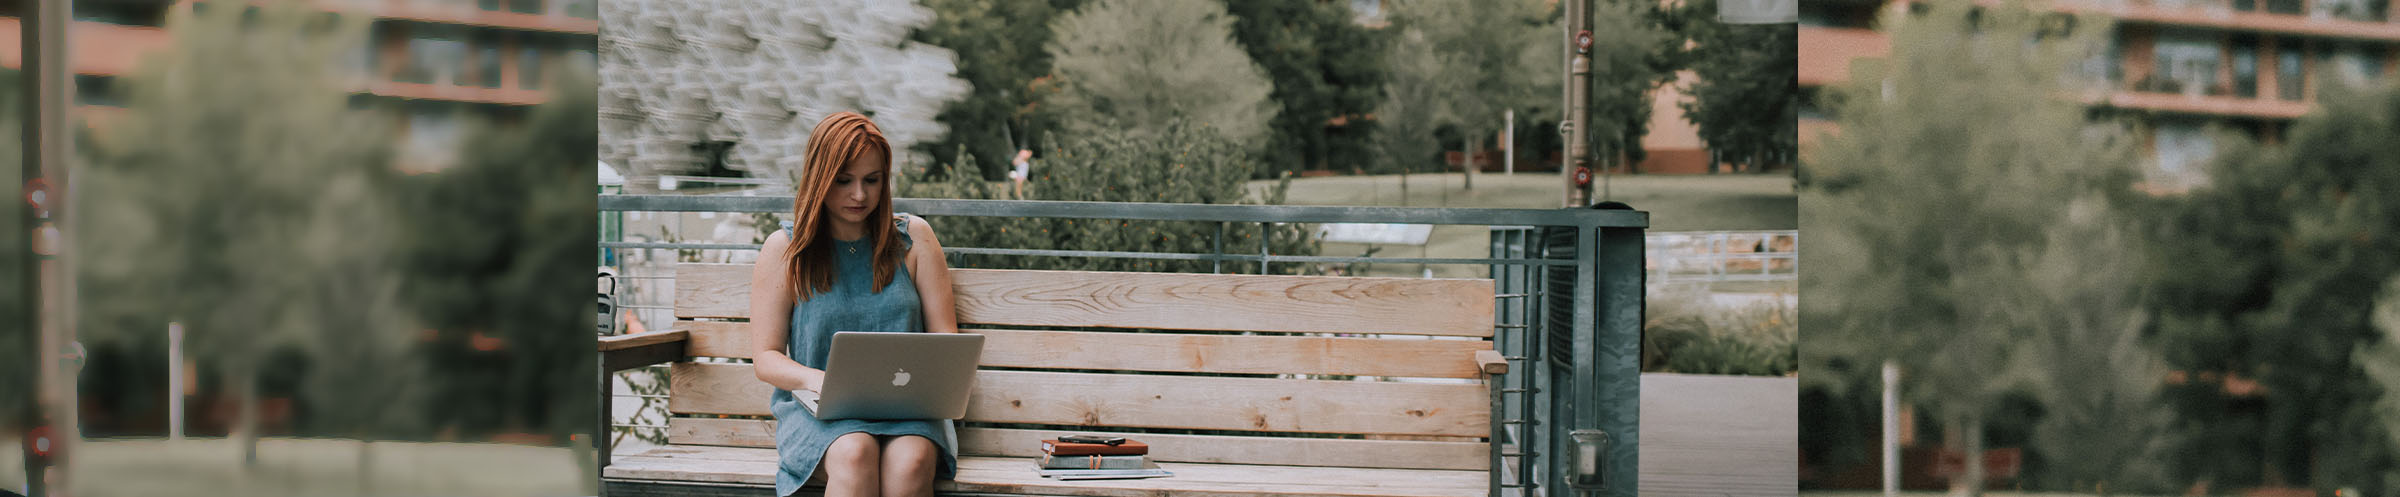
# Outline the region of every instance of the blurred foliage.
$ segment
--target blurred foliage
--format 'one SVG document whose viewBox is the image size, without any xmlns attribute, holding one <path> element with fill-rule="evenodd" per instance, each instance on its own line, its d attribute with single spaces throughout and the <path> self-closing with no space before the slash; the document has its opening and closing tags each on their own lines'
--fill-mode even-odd
<svg viewBox="0 0 2400 497">
<path fill-rule="evenodd" d="M 164 416 L 167 323 L 186 326 L 185 353 L 199 373 L 197 399 L 236 397 L 243 424 L 255 426 L 262 397 L 291 398 L 293 434 L 368 439 L 470 438 L 511 431 L 558 435 L 590 429 L 592 407 L 591 301 L 555 291 L 562 282 L 584 282 L 592 233 L 593 83 L 581 72 L 552 68 L 558 91 L 515 126 L 476 130 L 458 165 L 443 172 L 404 176 L 392 166 L 394 134 L 386 102 L 353 95 L 351 56 L 364 42 L 368 19 L 289 4 L 243 9 L 174 9 L 167 31 L 175 40 L 118 83 L 127 104 L 91 141 L 76 187 L 81 336 L 95 357 L 83 387 L 99 413 L 115 415 L 113 429 L 142 431 Z M 191 419 L 200 420 L 211 406 L 193 402 Z"/>
<path fill-rule="evenodd" d="M 2381 429 L 2394 449 L 2400 449 L 2400 276 L 2386 282 L 2371 319 L 2375 326 L 2382 331 L 2382 342 L 2375 346 L 2359 348 L 2354 359 L 2359 362 L 2369 377 L 2381 386 L 2382 396 L 2373 409 L 2373 418 L 2381 421 Z M 2400 488 L 2400 467 L 2385 470 L 2382 475 L 2383 484 L 2387 489 Z"/>
<path fill-rule="evenodd" d="M 1796 309 L 1777 300 L 1732 306 L 1716 304 L 1704 287 L 1670 289 L 1652 293 L 1645 315 L 1643 364 L 1645 372 L 1771 376 L 1787 375 L 1796 372 L 1798 328 Z"/>
<path fill-rule="evenodd" d="M 1378 116 L 1378 121 L 1435 118 L 1435 125 L 1451 125 L 1463 131 L 1467 157 L 1476 156 L 1485 141 L 1496 139 L 1504 124 L 1504 110 L 1515 109 L 1528 116 L 1543 115 L 1542 109 L 1557 109 L 1565 72 L 1555 37 L 1562 32 L 1560 10 L 1555 4 L 1536 0 L 1503 0 L 1488 2 L 1469 2 L 1446 0 L 1393 0 L 1384 4 L 1396 40 L 1391 50 L 1423 51 L 1425 56 L 1394 54 L 1390 78 L 1398 85 L 1413 85 L 1408 81 L 1431 81 L 1442 97 L 1422 102 L 1430 104 L 1428 109 L 1409 109 L 1400 116 Z M 1435 139 L 1431 134 L 1384 139 L 1385 144 L 1396 139 Z M 1405 155 L 1395 160 L 1412 160 Z"/>
<path fill-rule="evenodd" d="M 2332 85 L 2321 96 L 2315 111 L 2292 124 L 2277 147 L 2261 147 L 2228 136 L 2212 164 L 2207 184 L 2185 194 L 2152 201 L 2150 282 L 2157 319 L 2148 330 L 2172 368 L 2200 375 L 2234 375 L 2259 381 L 2265 405 L 2262 413 L 2233 413 L 2227 407 L 2238 400 L 2210 382 L 2170 390 L 2184 430 L 2206 440 L 2261 439 L 2260 445 L 2214 444 L 2183 451 L 2175 461 L 2190 477 L 2214 477 L 2220 485 L 2262 481 L 2267 471 L 2323 489 L 2356 486 L 2371 496 L 2400 492 L 2400 488 L 2377 483 L 2387 469 L 2400 465 L 2400 453 L 2366 434 L 2382 421 L 2368 408 L 2377 389 L 2354 362 L 2353 349 L 2380 341 L 2368 318 L 2380 286 L 2400 270 L 2400 181 L 2400 113 L 2400 89 L 2354 90 Z"/>
<path fill-rule="evenodd" d="M 1684 3 L 1676 15 L 1683 17 L 1679 34 L 1692 42 L 1683 55 L 1683 67 L 1692 71 L 1696 79 L 1684 89 L 1685 100 L 1677 103 L 1708 147 L 1724 161 L 1762 172 L 1766 165 L 1787 163 L 1796 157 L 1798 96 L 1796 75 L 1797 53 L 1797 24 L 1729 24 L 1716 21 L 1718 0 L 1701 0 Z"/>
<path fill-rule="evenodd" d="M 1134 140 L 1160 140 L 1173 128 L 1213 133 L 1255 154 L 1279 108 L 1270 95 L 1275 88 L 1265 73 L 1232 39 L 1233 18 L 1220 3 L 1202 0 L 1156 2 L 1134 0 L 1097 0 L 1051 21 L 1054 38 L 1045 48 L 1051 55 L 1059 92 L 1048 100 L 1060 111 L 1065 131 L 1082 136 L 1120 130 Z M 1045 156 L 1045 167 L 1058 158 Z"/>
<path fill-rule="evenodd" d="M 1621 158 L 1628 167 L 1647 159 L 1642 143 L 1651 120 L 1653 89 L 1675 81 L 1677 67 L 1672 66 L 1673 55 L 1684 49 L 1683 39 L 1693 35 L 1678 30 L 1669 10 L 1661 9 L 1656 3 L 1624 0 L 1593 1 L 1592 28 L 1594 39 L 1590 62 L 1592 73 L 1589 90 L 1589 134 L 1596 157 L 1605 162 Z M 1739 74 L 1729 77 L 1752 77 L 1756 75 Z"/>
<path fill-rule="evenodd" d="M 1347 1 L 1225 0 L 1229 12 L 1234 15 L 1233 36 L 1274 82 L 1273 98 L 1280 106 L 1268 131 L 1259 176 L 1272 177 L 1285 171 L 1312 170 L 1350 171 L 1372 165 L 1374 120 L 1367 119 L 1381 100 L 1384 74 L 1380 54 L 1386 33 L 1357 24 Z M 1338 118 L 1346 124 L 1331 124 Z"/>
<path fill-rule="evenodd" d="M 21 291 L 25 279 L 35 276 L 24 272 L 26 251 L 17 249 L 27 243 L 23 230 L 14 228 L 19 217 L 25 215 L 23 203 L 11 201 L 0 212 L 0 219 L 5 219 L 12 228 L 0 231 L 0 267 L 0 284 L 0 322 L 12 331 L 0 332 L 0 433 L 19 433 L 22 425 L 36 418 L 37 373 L 35 369 L 38 335 L 21 327 L 31 299 Z M 6 171 L 19 172 L 22 160 L 22 75 L 17 69 L 0 67 L 0 161 Z M 18 182 L 22 173 L 4 180 Z"/>
<path fill-rule="evenodd" d="M 405 365 L 412 350 L 395 337 L 414 328 L 396 297 L 392 248 L 400 234 L 382 222 L 395 214 L 382 193 L 397 181 L 385 123 L 352 110 L 343 61 L 364 39 L 368 20 L 288 4 L 252 9 L 216 8 L 172 11 L 168 23 L 171 42 L 118 83 L 128 105 L 98 139 L 75 195 L 83 336 L 161 351 L 167 322 L 186 324 L 186 352 L 242 400 L 242 425 L 256 427 L 260 379 L 299 367 L 272 358 L 301 351 L 323 362 L 304 378 L 310 408 L 339 409 L 347 415 L 310 417 L 313 429 L 344 433 L 410 426 L 416 413 L 397 409 L 358 409 L 347 406 L 406 405 L 412 384 L 377 379 L 414 376 Z"/>
<path fill-rule="evenodd" d="M 2019 343 L 2015 366 L 2029 380 L 2025 390 L 2040 405 L 2041 415 L 2033 421 L 2029 449 L 2044 465 L 2036 477 L 2046 488 L 2079 492 L 2169 493 L 2178 488 L 2170 483 L 2168 459 L 2181 447 L 2181 434 L 2171 431 L 2173 415 L 2160 397 L 2168 369 L 2140 332 L 2148 324 L 2142 305 L 2142 242 L 2120 213 L 2093 196 L 2071 200 L 2067 215 L 2044 231 L 2038 245 L 2004 256 L 1985 297 L 1998 304 L 1993 318 L 2026 327 L 2028 340 Z"/>
<path fill-rule="evenodd" d="M 948 104 L 937 119 L 950 130 L 940 141 L 918 144 L 921 153 L 935 160 L 934 174 L 948 174 L 955 165 L 953 152 L 963 146 L 978 160 L 964 170 L 986 179 L 1003 178 L 1016 149 L 1029 148 L 1058 123 L 1044 101 L 1057 87 L 1048 77 L 1052 63 L 1045 46 L 1052 40 L 1051 21 L 1063 12 L 1070 11 L 1085 0 L 1012 1 L 1008 0 L 922 0 L 922 4 L 936 12 L 932 25 L 911 32 L 911 39 L 952 50 L 958 57 L 958 76 L 974 88 L 968 96 Z"/>
<path fill-rule="evenodd" d="M 520 124 L 477 131 L 463 149 L 462 163 L 438 173 L 410 177 L 399 203 L 405 206 L 407 295 L 424 324 L 436 331 L 427 349 L 429 365 L 442 373 L 432 378 L 438 389 L 426 414 L 435 425 L 565 436 L 592 429 L 591 409 L 599 403 L 591 387 L 597 359 L 588 350 L 595 319 L 591 301 L 557 291 L 561 282 L 584 281 L 594 273 L 574 255 L 588 252 L 598 230 L 589 217 L 596 207 L 590 184 L 597 145 L 595 83 L 586 72 L 563 70 L 545 71 L 557 75 L 548 102 L 537 107 Z M 496 339 L 500 347 L 478 346 Z"/>
<path fill-rule="evenodd" d="M 2067 62 L 2085 59 L 2109 30 L 2103 19 L 2083 18 L 2076 25 L 2094 27 L 2067 34 L 2048 29 L 2055 14 L 2036 13 L 2020 2 L 1981 7 L 1958 1 L 1925 4 L 1920 14 L 1890 14 L 1882 20 L 1894 48 L 1887 64 L 1857 68 L 1862 74 L 1835 90 L 1834 115 L 1844 132 L 1821 143 L 1801 195 L 1802 227 L 1814 249 L 1803 253 L 1801 318 L 1810 324 L 1804 354 L 1805 384 L 1818 389 L 1876 375 L 1886 360 L 1902 368 L 1904 401 L 1931 410 L 1974 451 L 1981 445 L 1986 420 L 2014 392 L 2105 387 L 2101 382 L 2054 382 L 2055 375 L 2090 372 L 2045 370 L 2032 365 L 2063 316 L 2081 316 L 2076 324 L 2104 330 L 2134 309 L 2114 308 L 2104 303 L 2058 300 L 2082 292 L 2124 291 L 2101 286 L 2064 288 L 2026 275 L 2055 240 L 2074 240 L 2064 228 L 2072 205 L 2105 205 L 2128 189 L 2134 147 L 2111 125 L 2089 122 L 2080 103 L 2055 98 Z M 2060 398 L 2082 398 L 2083 391 L 2047 392 Z M 2090 457 L 2137 457 L 2133 453 Z"/>
<path fill-rule="evenodd" d="M 1402 34 L 1394 37 L 1381 55 L 1388 73 L 1385 80 L 1385 97 L 1375 108 L 1376 122 L 1373 132 L 1380 156 L 1375 173 L 1400 172 L 1404 199 L 1408 184 L 1406 174 L 1411 172 L 1440 171 L 1443 146 L 1434 135 L 1443 123 L 1452 121 L 1451 110 L 1441 104 L 1443 99 L 1460 91 L 1460 80 L 1443 76 L 1443 62 L 1423 35 Z"/>
<path fill-rule="evenodd" d="M 1045 147 L 1046 156 L 1026 186 L 1026 200 L 1283 205 L 1283 186 L 1265 198 L 1254 197 L 1245 187 L 1252 162 L 1248 151 L 1208 130 L 1179 124 L 1170 126 L 1157 137 L 1137 138 L 1132 133 L 1108 130 Z M 959 218 L 930 219 L 944 247 L 1106 251 L 1209 254 L 1219 223 L 1176 221 L 1126 221 L 1050 218 Z M 953 267 L 1173 272 L 1210 272 L 1211 263 L 1204 261 L 978 255 L 953 255 Z M 944 181 L 901 183 L 896 196 L 911 198 L 1007 199 L 1007 184 L 954 175 Z M 1278 224 L 1264 234 L 1271 252 L 1280 255 L 1317 255 L 1312 225 Z M 1254 223 L 1224 224 L 1224 253 L 1253 255 L 1260 250 L 1261 228 Z M 1224 273 L 1256 273 L 1259 267 L 1253 262 L 1225 262 Z M 1275 274 L 1296 274 L 1311 271 L 1301 264 L 1271 266 Z"/>
</svg>

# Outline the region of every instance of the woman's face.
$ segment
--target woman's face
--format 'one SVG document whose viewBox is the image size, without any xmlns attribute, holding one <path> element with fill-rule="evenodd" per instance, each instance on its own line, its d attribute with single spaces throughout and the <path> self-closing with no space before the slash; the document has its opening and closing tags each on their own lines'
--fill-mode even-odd
<svg viewBox="0 0 2400 497">
<path fill-rule="evenodd" d="M 873 150 L 865 150 L 837 173 L 823 205 L 830 219 L 846 225 L 863 224 L 879 202 L 886 189 L 885 182 L 888 172 L 884 166 L 885 160 L 882 154 Z"/>
</svg>

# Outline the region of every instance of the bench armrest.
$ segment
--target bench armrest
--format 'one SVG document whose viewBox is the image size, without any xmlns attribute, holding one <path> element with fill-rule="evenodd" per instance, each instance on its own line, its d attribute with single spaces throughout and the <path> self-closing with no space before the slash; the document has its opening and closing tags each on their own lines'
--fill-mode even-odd
<svg viewBox="0 0 2400 497">
<path fill-rule="evenodd" d="M 1506 374 L 1509 369 L 1509 365 L 1503 355 L 1493 350 L 1479 350 L 1474 352 L 1474 358 L 1479 370 L 1488 375 L 1495 375 Z"/>
<path fill-rule="evenodd" d="M 678 329 L 638 334 L 600 337 L 597 345 L 604 372 L 611 372 L 654 364 L 674 361 L 683 357 L 689 340 L 689 331 Z"/>
</svg>

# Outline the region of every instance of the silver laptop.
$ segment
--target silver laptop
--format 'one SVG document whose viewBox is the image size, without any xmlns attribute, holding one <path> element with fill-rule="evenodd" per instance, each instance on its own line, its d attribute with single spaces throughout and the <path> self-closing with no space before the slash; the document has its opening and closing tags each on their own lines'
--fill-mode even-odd
<svg viewBox="0 0 2400 497">
<path fill-rule="evenodd" d="M 817 419 L 963 419 L 979 363 L 984 337 L 978 334 L 896 332 L 837 332 L 832 338 L 821 397 L 806 391 L 792 392 Z"/>
</svg>

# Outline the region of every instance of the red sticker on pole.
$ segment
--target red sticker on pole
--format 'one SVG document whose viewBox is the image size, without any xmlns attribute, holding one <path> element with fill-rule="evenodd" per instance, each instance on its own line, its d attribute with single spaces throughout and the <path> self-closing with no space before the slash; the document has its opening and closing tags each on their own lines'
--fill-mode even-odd
<svg viewBox="0 0 2400 497">
<path fill-rule="evenodd" d="M 28 181 L 24 187 L 25 200 L 36 209 L 46 209 L 45 204 L 48 200 L 48 187 L 46 181 L 40 177 Z"/>
<path fill-rule="evenodd" d="M 1588 53 L 1593 43 L 1593 36 L 1590 30 L 1581 30 L 1575 35 L 1576 53 L 1581 54 Z"/>
<path fill-rule="evenodd" d="M 41 426 L 33 429 L 26 436 L 25 443 L 37 457 L 49 457 L 55 447 L 55 443 L 52 439 L 50 426 Z"/>
</svg>

